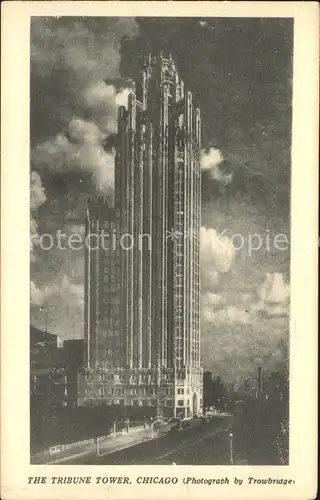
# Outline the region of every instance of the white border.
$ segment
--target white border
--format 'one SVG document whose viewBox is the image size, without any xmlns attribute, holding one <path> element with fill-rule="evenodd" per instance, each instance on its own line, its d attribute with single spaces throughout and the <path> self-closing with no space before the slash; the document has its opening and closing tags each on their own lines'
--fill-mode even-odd
<svg viewBox="0 0 320 500">
<path fill-rule="evenodd" d="M 313 498 L 316 492 L 317 415 L 316 411 L 317 375 L 317 232 L 318 174 L 317 170 L 318 120 L 318 42 L 319 12 L 316 2 L 169 2 L 41 2 L 5 2 L 2 6 L 2 54 L 2 244 L 1 267 L 2 272 L 1 307 L 2 332 L 1 357 L 2 382 L 1 433 L 2 459 L 1 463 L 2 497 L 6 499 L 51 499 L 56 498 L 95 499 L 196 498 L 294 499 Z M 292 173 L 291 340 L 290 466 L 284 467 L 232 467 L 190 466 L 182 467 L 162 466 L 157 468 L 149 466 L 99 466 L 81 466 L 29 466 L 29 418 L 28 411 L 29 387 L 29 165 L 29 17 L 42 15 L 127 16 L 294 17 L 294 79 Z M 281 477 L 294 479 L 296 484 L 289 486 L 182 486 L 134 485 L 136 475 L 156 475 L 212 477 Z M 65 475 L 71 476 L 122 475 L 131 476 L 133 483 L 130 487 L 116 485 L 111 487 L 89 486 L 84 487 L 27 485 L 27 477 L 36 475 L 46 476 Z"/>
</svg>

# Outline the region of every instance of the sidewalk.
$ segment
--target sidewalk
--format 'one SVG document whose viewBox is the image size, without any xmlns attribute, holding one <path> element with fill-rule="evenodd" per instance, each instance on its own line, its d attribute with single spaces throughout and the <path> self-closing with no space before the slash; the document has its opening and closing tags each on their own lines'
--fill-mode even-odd
<svg viewBox="0 0 320 500">
<path fill-rule="evenodd" d="M 151 432 L 150 428 L 137 431 L 126 434 L 115 436 L 105 436 L 98 438 L 99 443 L 98 444 L 99 456 L 101 456 L 109 454 L 143 442 L 152 440 L 166 434 L 174 424 L 162 424 Z M 34 464 L 56 464 L 65 463 L 79 457 L 92 455 L 97 456 L 97 443 L 91 443 L 86 445 L 80 446 L 78 450 L 65 450 L 59 453 L 59 456 L 52 455 L 48 451 L 37 457 L 34 457 L 31 463 Z"/>
</svg>

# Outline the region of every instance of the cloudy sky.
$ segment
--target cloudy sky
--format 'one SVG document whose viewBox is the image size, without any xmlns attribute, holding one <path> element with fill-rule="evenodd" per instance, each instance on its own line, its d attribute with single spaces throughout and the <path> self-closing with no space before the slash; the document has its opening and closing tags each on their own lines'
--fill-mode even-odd
<svg viewBox="0 0 320 500">
<path fill-rule="evenodd" d="M 135 78 L 144 53 L 161 48 L 173 54 L 182 76 L 201 108 L 203 124 L 201 258 L 202 262 L 202 326 L 204 367 L 229 380 L 250 376 L 261 362 L 268 370 L 277 367 L 285 357 L 288 334 L 290 245 L 290 174 L 292 69 L 292 21 L 284 19 L 217 19 L 41 18 L 34 18 L 31 25 L 31 236 L 31 322 L 43 329 L 47 318 L 48 330 L 65 338 L 83 336 L 83 253 L 79 251 L 53 249 L 48 252 L 40 249 L 35 236 L 60 230 L 66 234 L 82 231 L 85 202 L 88 195 L 101 189 L 112 199 L 113 155 L 104 151 L 103 144 L 116 130 L 116 106 L 125 102 L 131 81 Z"/>
</svg>

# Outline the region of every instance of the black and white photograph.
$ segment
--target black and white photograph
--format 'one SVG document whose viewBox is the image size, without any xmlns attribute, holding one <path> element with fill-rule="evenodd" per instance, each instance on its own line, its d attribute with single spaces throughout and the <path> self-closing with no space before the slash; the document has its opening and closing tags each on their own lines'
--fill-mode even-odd
<svg viewBox="0 0 320 500">
<path fill-rule="evenodd" d="M 37 17 L 31 18 L 31 97 L 30 104 L 31 180 L 30 444 L 31 464 L 69 464 L 288 465 L 289 450 L 290 201 L 293 20 L 272 18 L 151 18 Z"/>
<path fill-rule="evenodd" d="M 315 498 L 317 482 L 317 342 L 318 162 L 319 58 L 319 11 L 314 2 L 236 2 L 91 1 L 12 2 L 5 3 L 2 24 L 2 102 L 1 241 L 1 496 L 6 500 L 145 500 L 274 499 Z"/>
</svg>

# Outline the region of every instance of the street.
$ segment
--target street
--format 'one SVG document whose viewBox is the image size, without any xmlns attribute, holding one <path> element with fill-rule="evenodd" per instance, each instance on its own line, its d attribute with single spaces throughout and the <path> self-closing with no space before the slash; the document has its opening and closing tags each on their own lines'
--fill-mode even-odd
<svg viewBox="0 0 320 500">
<path fill-rule="evenodd" d="M 193 426 L 185 430 L 180 431 L 176 430 L 169 433 L 165 436 L 99 457 L 95 456 L 85 457 L 78 458 L 68 462 L 69 464 L 124 465 L 146 464 L 147 465 L 173 464 L 180 465 L 211 465 L 209 464 L 222 465 L 229 464 L 230 457 L 228 431 L 232 424 L 233 417 L 227 417 L 217 422 L 211 422 L 207 424 Z"/>
<path fill-rule="evenodd" d="M 286 457 L 288 445 L 284 438 L 279 434 L 280 424 L 283 419 L 282 413 L 274 410 L 271 415 L 267 406 L 247 404 L 238 409 L 236 415 L 223 415 L 202 419 L 185 420 L 179 423 L 174 421 L 163 424 L 157 429 L 144 429 L 136 433 L 120 435 L 114 438 L 111 436 L 101 440 L 99 444 L 91 444 L 76 451 L 67 452 L 56 457 L 50 457 L 50 463 L 63 463 L 83 465 L 87 464 L 106 465 L 165 464 L 188 465 L 225 465 L 233 463 L 239 465 L 280 465 L 287 462 L 281 460 L 282 456 Z M 43 463 L 48 463 L 47 457 L 41 457 Z"/>
</svg>

